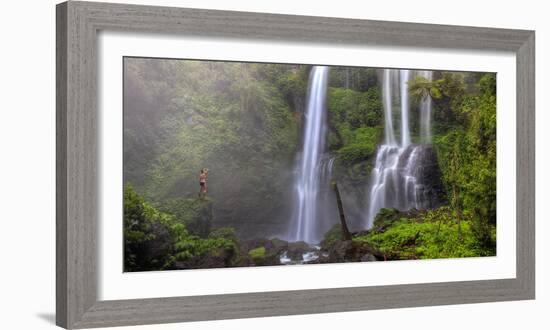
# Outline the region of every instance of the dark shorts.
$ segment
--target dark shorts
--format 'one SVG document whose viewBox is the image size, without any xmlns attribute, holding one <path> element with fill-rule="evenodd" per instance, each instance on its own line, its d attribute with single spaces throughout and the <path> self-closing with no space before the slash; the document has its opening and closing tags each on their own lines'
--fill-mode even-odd
<svg viewBox="0 0 550 330">
<path fill-rule="evenodd" d="M 200 186 L 205 186 L 205 182 L 200 182 Z"/>
</svg>

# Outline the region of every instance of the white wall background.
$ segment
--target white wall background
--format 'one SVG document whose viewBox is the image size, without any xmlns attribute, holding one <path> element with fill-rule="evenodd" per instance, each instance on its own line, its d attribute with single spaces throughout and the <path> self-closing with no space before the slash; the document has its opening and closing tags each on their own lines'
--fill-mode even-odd
<svg viewBox="0 0 550 330">
<path fill-rule="evenodd" d="M 2 47 L 0 51 L 0 232 L 0 302 L 3 312 L 0 318 L 0 329 L 54 329 L 55 303 L 55 21 L 55 1 L 28 0 L 5 2 L 0 13 L 0 28 Z M 300 327 L 327 329 L 350 327 L 362 329 L 481 329 L 548 329 L 550 324 L 547 314 L 550 307 L 550 240 L 543 240 L 549 226 L 545 221 L 549 214 L 545 204 L 549 197 L 543 189 L 548 182 L 548 174 L 543 170 L 550 167 L 550 160 L 545 143 L 550 137 L 545 125 L 549 118 L 550 103 L 545 93 L 550 87 L 549 73 L 550 57 L 550 26 L 544 1 L 528 0 L 509 2 L 500 0 L 410 1 L 406 0 L 384 1 L 362 1 L 340 0 L 323 3 L 319 0 L 273 0 L 269 1 L 225 0 L 174 0 L 134 1 L 109 1 L 205 8 L 280 13 L 479 26 L 528 29 L 537 31 L 537 206 L 537 299 L 533 301 L 496 303 L 296 316 L 149 326 L 138 327 L 145 329 L 292 329 Z"/>
</svg>

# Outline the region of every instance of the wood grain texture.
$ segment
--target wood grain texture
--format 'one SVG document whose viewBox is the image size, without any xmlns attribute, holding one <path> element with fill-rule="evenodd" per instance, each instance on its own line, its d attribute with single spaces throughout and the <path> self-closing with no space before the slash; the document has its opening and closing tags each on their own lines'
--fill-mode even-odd
<svg viewBox="0 0 550 330">
<path fill-rule="evenodd" d="M 56 239 L 56 321 L 58 325 L 66 327 L 68 318 L 67 311 L 67 294 L 68 290 L 67 283 L 67 236 L 66 232 L 67 226 L 67 216 L 66 212 L 67 198 L 67 191 L 66 186 L 67 180 L 67 168 L 66 164 L 67 154 L 66 141 L 67 83 L 67 5 L 63 4 L 56 7 L 56 123 Z"/>
<path fill-rule="evenodd" d="M 70 1 L 57 5 L 57 180 L 57 225 L 56 272 L 57 324 L 66 328 L 77 328 L 190 321 L 345 311 L 528 299 L 533 299 L 535 294 L 535 219 L 534 164 L 535 140 L 534 110 L 535 38 L 531 31 L 360 20 L 144 6 Z M 97 178 L 98 151 L 97 70 L 97 33 L 102 30 L 150 33 L 169 33 L 185 35 L 272 40 L 284 42 L 406 46 L 452 49 L 514 51 L 517 58 L 517 277 L 513 279 L 292 291 L 111 301 L 97 301 L 97 250 L 98 196 L 100 189 Z"/>
<path fill-rule="evenodd" d="M 57 307 L 56 324 L 71 328 L 97 301 L 97 258 L 96 247 L 98 211 L 97 149 L 98 143 L 96 95 L 96 66 L 95 57 L 96 31 L 90 29 L 88 18 L 80 10 L 79 6 L 75 6 L 71 3 L 64 3 L 57 6 L 58 28 L 63 28 L 58 34 L 57 44 L 58 58 L 63 63 L 58 63 L 58 88 L 57 131 L 58 165 L 57 208 L 56 213 L 57 225 L 58 259 L 56 271 L 58 277 L 57 292 L 61 299 Z"/>
<path fill-rule="evenodd" d="M 264 39 L 273 39 L 288 42 L 315 42 L 369 45 L 412 46 L 422 47 L 479 50 L 499 50 L 516 51 L 529 35 L 529 31 L 517 30 L 396 22 L 320 17 L 211 10 L 116 4 L 76 2 L 72 4 L 82 7 L 92 18 L 92 24 L 101 29 L 155 33 L 170 33 L 201 36 L 213 36 L 231 38 Z"/>
<path fill-rule="evenodd" d="M 535 299 L 535 176 L 535 33 L 533 32 L 516 52 L 516 69 L 517 89 L 516 96 L 517 100 L 516 113 L 517 154 L 516 159 L 516 196 L 517 200 L 516 211 L 517 261 L 516 273 L 519 280 L 523 283 L 524 289 L 531 299 Z"/>
</svg>

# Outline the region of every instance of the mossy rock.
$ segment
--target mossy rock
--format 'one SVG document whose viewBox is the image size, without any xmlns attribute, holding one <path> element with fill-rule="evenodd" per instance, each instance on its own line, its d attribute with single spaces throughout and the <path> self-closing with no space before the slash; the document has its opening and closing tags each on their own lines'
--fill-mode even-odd
<svg viewBox="0 0 550 330">
<path fill-rule="evenodd" d="M 420 215 L 427 211 L 416 210 L 418 209 L 412 209 L 405 211 L 401 211 L 397 209 L 391 208 L 382 208 L 378 213 L 375 218 L 373 225 L 372 231 L 378 232 L 382 232 L 392 225 L 396 222 L 404 219 L 408 219 L 412 221 L 421 221 L 424 219 Z"/>
<path fill-rule="evenodd" d="M 268 254 L 266 248 L 262 246 L 257 248 L 256 248 L 249 251 L 248 254 L 249 259 L 252 261 L 253 265 L 260 266 L 270 265 L 274 265 L 279 264 L 279 261 L 276 255 L 270 254 Z"/>
<path fill-rule="evenodd" d="M 289 243 L 287 241 L 279 239 L 280 238 L 275 238 L 271 239 L 271 241 L 272 244 L 274 249 L 278 251 L 280 251 L 288 247 Z"/>
<path fill-rule="evenodd" d="M 375 217 L 372 230 L 379 232 L 390 226 L 395 221 L 400 219 L 402 213 L 398 210 L 393 208 L 381 208 Z"/>
<path fill-rule="evenodd" d="M 239 262 L 239 266 L 251 266 L 256 265 L 260 266 L 269 265 L 280 265 L 280 256 L 288 247 L 289 243 L 283 240 L 276 238 L 273 239 L 261 238 L 240 242 L 240 249 L 242 257 Z"/>
<path fill-rule="evenodd" d="M 328 256 L 325 261 L 330 263 L 349 262 L 374 261 L 383 260 L 382 254 L 374 248 L 367 242 L 351 240 L 345 241 L 337 241 L 332 245 L 328 251 Z"/>
<path fill-rule="evenodd" d="M 323 251 L 327 251 L 337 242 L 342 240 L 342 226 L 339 224 L 335 224 L 329 231 L 325 233 L 324 237 L 320 244 L 321 248 Z"/>
<path fill-rule="evenodd" d="M 249 251 L 248 255 L 254 260 L 259 260 L 264 259 L 266 254 L 266 250 L 265 247 L 262 246 Z"/>
<path fill-rule="evenodd" d="M 304 254 L 311 251 L 312 249 L 308 244 L 302 241 L 297 241 L 299 242 L 292 242 L 288 244 L 287 256 L 293 260 L 302 260 Z"/>
</svg>

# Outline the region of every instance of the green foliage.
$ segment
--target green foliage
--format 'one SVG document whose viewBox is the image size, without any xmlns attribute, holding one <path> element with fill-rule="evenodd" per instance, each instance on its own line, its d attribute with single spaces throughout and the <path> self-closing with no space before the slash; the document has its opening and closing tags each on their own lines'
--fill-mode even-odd
<svg viewBox="0 0 550 330">
<path fill-rule="evenodd" d="M 164 267 L 169 260 L 170 244 L 170 236 L 167 228 L 173 219 L 170 215 L 158 211 L 135 192 L 132 186 L 128 184 L 124 190 L 124 215 L 123 220 L 124 250 L 124 265 L 125 271 L 141 271 L 151 269 L 158 269 Z M 153 255 L 149 251 L 155 246 L 161 253 Z"/>
<path fill-rule="evenodd" d="M 396 209 L 390 208 L 381 208 L 375 218 L 373 225 L 373 231 L 382 231 L 391 225 L 397 220 L 401 219 L 402 215 L 400 211 Z"/>
<path fill-rule="evenodd" d="M 329 88 L 328 100 L 329 122 L 330 130 L 328 138 L 329 150 L 333 151 L 338 157 L 338 166 L 342 169 L 338 172 L 342 173 L 343 168 L 351 169 L 362 163 L 368 162 L 374 154 L 381 137 L 382 129 L 381 125 L 383 120 L 380 90 L 376 84 L 372 84 L 366 91 L 362 92 L 347 88 L 337 88 L 333 87 Z"/>
<path fill-rule="evenodd" d="M 252 259 L 255 264 L 262 264 L 266 257 L 266 248 L 262 246 L 251 250 L 248 253 L 249 257 Z"/>
<path fill-rule="evenodd" d="M 186 268 L 200 268 L 200 266 L 208 257 L 221 257 L 222 264 L 213 264 L 214 267 L 227 266 L 231 266 L 237 259 L 239 250 L 238 243 L 233 230 L 226 228 L 217 230 L 210 233 L 207 238 L 202 238 L 198 236 L 189 234 L 182 222 L 172 224 L 171 229 L 173 236 L 173 251 L 172 262 L 182 262 Z"/>
<path fill-rule="evenodd" d="M 296 65 L 133 59 L 126 59 L 125 63 L 124 160 L 124 179 L 132 183 L 141 196 L 130 185 L 125 189 L 124 222 L 125 250 L 125 270 L 165 269 L 177 267 L 201 267 L 203 260 L 222 260 L 225 265 L 234 265 L 239 256 L 239 243 L 233 228 L 211 229 L 213 214 L 217 217 L 215 222 L 238 226 L 239 234 L 266 219 L 282 219 L 292 179 L 289 174 L 298 149 L 310 66 Z M 397 257 L 412 258 L 482 255 L 495 248 L 494 230 L 496 219 L 496 74 L 435 72 L 433 82 L 417 76 L 408 86 L 413 102 L 411 106 L 411 123 L 415 123 L 415 110 L 422 99 L 431 98 L 434 112 L 434 142 L 449 202 L 449 209 L 413 215 L 404 215 L 394 210 L 381 210 L 372 232 L 355 240 L 367 240 L 389 254 L 397 254 L 400 247 L 405 250 Z M 337 158 L 334 176 L 350 190 L 361 191 L 371 172 L 375 153 L 383 132 L 383 111 L 381 93 L 376 70 L 361 68 L 331 68 L 327 103 L 328 113 L 328 151 Z M 209 167 L 208 198 L 197 201 L 199 168 Z M 333 227 L 323 242 L 330 245 L 340 234 Z M 262 263 L 260 251 L 252 252 L 258 264 Z M 456 252 L 451 251 L 452 244 L 457 244 Z"/>
<path fill-rule="evenodd" d="M 182 218 L 159 211 L 146 201 L 135 191 L 131 185 L 126 185 L 124 193 L 124 243 L 125 252 L 124 259 L 125 271 L 137 271 L 171 269 L 176 267 L 176 262 L 183 262 L 186 268 L 198 268 L 204 261 L 205 257 L 218 257 L 222 260 L 212 266 L 229 266 L 233 264 L 238 256 L 238 241 L 232 228 L 221 228 L 209 233 L 205 239 L 192 234 L 187 230 L 184 219 L 190 219 L 190 215 L 182 211 L 190 209 L 181 208 L 177 209 Z"/>
<path fill-rule="evenodd" d="M 328 107 L 331 116 L 333 116 L 336 125 L 344 123 L 348 125 L 351 129 L 367 126 L 375 126 L 381 124 L 382 116 L 382 107 L 380 90 L 377 86 L 373 86 L 365 92 L 360 92 L 344 88 L 329 88 Z"/>
<path fill-rule="evenodd" d="M 393 258 L 432 258 L 494 255 L 496 241 L 495 235 L 496 217 L 496 78 L 495 74 L 461 73 L 444 72 L 435 75 L 433 82 L 418 76 L 408 87 L 414 103 L 431 97 L 434 105 L 436 128 L 433 143 L 437 153 L 443 181 L 450 204 L 446 207 L 420 214 L 405 214 L 396 210 L 381 210 L 370 233 L 357 238 L 371 244 Z"/>
<path fill-rule="evenodd" d="M 237 236 L 234 228 L 228 227 L 221 227 L 223 228 L 218 228 L 214 230 L 209 234 L 208 238 L 215 240 L 223 240 L 226 242 L 232 242 L 231 246 L 227 245 L 232 251 L 231 253 L 235 255 L 235 262 L 238 257 L 239 245 L 239 240 Z"/>
<path fill-rule="evenodd" d="M 162 211 L 174 215 L 177 220 L 183 222 L 190 233 L 202 237 L 206 237 L 210 233 L 212 214 L 212 201 L 206 197 L 205 199 L 199 198 L 173 198 L 163 201 L 158 208 Z"/>
<path fill-rule="evenodd" d="M 238 239 L 236 235 L 235 229 L 230 227 L 221 227 L 223 228 L 218 228 L 214 230 L 209 234 L 209 238 L 214 239 L 219 239 L 219 238 L 227 240 L 232 241 L 236 244 L 238 244 Z"/>
<path fill-rule="evenodd" d="M 443 180 L 448 192 L 449 199 L 456 210 L 472 218 L 472 229 L 478 240 L 488 247 L 494 246 L 495 242 L 491 237 L 490 229 L 496 222 L 496 86 L 494 74 L 483 74 L 479 80 L 477 92 L 454 101 L 457 105 L 453 110 L 458 118 L 460 118 L 464 125 L 451 127 L 446 131 L 435 136 L 434 142 L 443 176 Z"/>
<path fill-rule="evenodd" d="M 176 261 L 194 261 L 201 262 L 200 258 L 204 258 L 206 255 L 217 256 L 221 256 L 223 252 L 233 256 L 239 251 L 236 245 L 233 241 L 222 238 L 216 238 L 200 239 L 199 237 L 190 235 L 177 236 L 174 246 L 174 256 Z"/>
<path fill-rule="evenodd" d="M 378 127 L 364 127 L 351 131 L 345 129 L 343 133 L 347 141 L 346 145 L 338 150 L 337 154 L 340 160 L 347 164 L 350 164 L 368 159 L 375 153 L 378 142 L 379 142 L 382 130 Z"/>
<path fill-rule="evenodd" d="M 307 91 L 307 65 L 270 65 L 266 64 L 146 59 L 125 59 L 125 117 L 124 176 L 126 182 L 132 182 L 147 199 L 164 207 L 164 200 L 178 198 L 178 206 L 169 206 L 166 210 L 177 212 L 181 207 L 186 215 L 194 206 L 180 198 L 194 198 L 199 190 L 198 179 L 199 169 L 209 167 L 208 196 L 215 200 L 212 212 L 217 213 L 219 223 L 244 224 L 238 228 L 254 228 L 245 224 L 278 214 L 285 197 L 288 177 L 284 173 L 293 163 L 299 140 L 300 111 Z M 191 233 L 196 233 L 192 225 L 184 218 Z"/>
<path fill-rule="evenodd" d="M 486 94 L 495 95 L 496 93 L 496 75 L 494 74 L 484 74 L 480 79 L 478 83 L 478 87 L 480 91 L 482 94 Z"/>
<path fill-rule="evenodd" d="M 463 98 L 466 92 L 466 88 L 465 79 L 471 74 L 452 72 L 442 72 L 438 78 L 430 82 L 426 78 L 418 76 L 407 85 L 411 96 L 416 103 L 429 97 L 433 102 L 435 109 L 434 118 L 438 125 L 453 125 L 460 124 L 459 110 Z"/>
<path fill-rule="evenodd" d="M 354 237 L 355 241 L 367 243 L 391 260 L 400 259 L 425 259 L 494 256 L 496 252 L 494 248 L 488 248 L 479 243 L 473 229 L 473 221 L 469 218 L 458 222 L 451 209 L 447 207 L 440 208 L 411 216 L 405 215 L 397 220 L 388 221 L 384 222 L 389 225 L 369 232 L 365 235 Z M 493 239 L 496 231 L 494 225 L 491 229 Z M 398 213 L 387 213 L 392 218 Z"/>
<path fill-rule="evenodd" d="M 410 96 L 417 102 L 423 101 L 427 98 L 431 98 L 437 100 L 442 98 L 442 92 L 440 86 L 441 80 L 431 81 L 422 76 L 416 76 L 414 80 L 409 83 L 408 87 L 410 92 Z"/>
<path fill-rule="evenodd" d="M 266 80 L 276 86 L 282 92 L 288 103 L 296 106 L 295 102 L 297 98 L 303 98 L 307 91 L 308 73 L 306 69 L 308 67 L 301 65 L 295 65 L 289 66 L 277 64 L 264 64 L 256 66 L 257 72 L 257 78 L 261 80 Z"/>
</svg>

